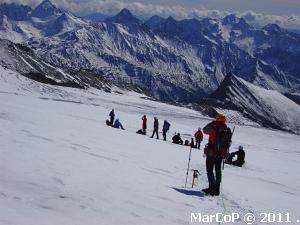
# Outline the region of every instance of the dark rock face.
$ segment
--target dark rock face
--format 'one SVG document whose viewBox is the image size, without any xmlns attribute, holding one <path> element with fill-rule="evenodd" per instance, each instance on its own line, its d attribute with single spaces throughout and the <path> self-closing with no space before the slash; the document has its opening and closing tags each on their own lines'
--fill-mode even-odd
<svg viewBox="0 0 300 225">
<path fill-rule="evenodd" d="M 286 113 L 292 110 L 300 112 L 300 106 L 296 104 L 278 92 L 265 90 L 261 88 L 248 83 L 237 77 L 231 74 L 228 74 L 220 85 L 218 89 L 210 95 L 208 99 L 203 104 L 215 108 L 219 108 L 237 111 L 251 120 L 265 127 L 289 131 L 298 134 L 300 133 L 300 120 L 292 113 Z M 288 107 L 283 110 L 283 104 Z"/>
<path fill-rule="evenodd" d="M 29 17 L 28 15 L 31 10 L 32 10 L 29 6 L 19 5 L 18 5 L 14 3 L 10 4 L 4 3 L 5 4 L 0 4 L 0 17 L 3 17 L 3 15 L 7 16 L 10 19 L 17 21 L 27 20 Z"/>
<path fill-rule="evenodd" d="M 45 18 L 57 15 L 62 13 L 62 11 L 55 6 L 52 2 L 48 0 L 45 0 L 40 4 L 31 12 L 31 16 L 34 17 L 41 18 Z"/>
</svg>

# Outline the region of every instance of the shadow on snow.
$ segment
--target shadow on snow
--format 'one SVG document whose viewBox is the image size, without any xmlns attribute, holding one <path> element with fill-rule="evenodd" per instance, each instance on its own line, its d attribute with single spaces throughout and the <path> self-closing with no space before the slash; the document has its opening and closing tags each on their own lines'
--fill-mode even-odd
<svg viewBox="0 0 300 225">
<path fill-rule="evenodd" d="M 199 191 L 191 190 L 180 188 L 178 188 L 172 187 L 172 189 L 180 193 L 190 196 L 194 196 L 203 198 L 206 195 L 203 192 Z"/>
</svg>

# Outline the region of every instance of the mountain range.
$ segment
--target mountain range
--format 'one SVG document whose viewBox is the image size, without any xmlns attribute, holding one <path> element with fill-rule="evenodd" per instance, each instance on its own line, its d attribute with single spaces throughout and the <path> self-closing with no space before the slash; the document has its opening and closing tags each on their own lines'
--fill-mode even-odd
<svg viewBox="0 0 300 225">
<path fill-rule="evenodd" d="M 266 89 L 271 89 L 283 94 L 295 100 L 300 92 L 300 35 L 283 29 L 274 23 L 261 28 L 252 27 L 245 20 L 234 15 L 229 15 L 222 19 L 206 18 L 202 20 L 190 19 L 178 21 L 171 17 L 165 18 L 154 16 L 144 22 L 135 17 L 129 10 L 124 9 L 114 16 L 107 18 L 102 22 L 96 22 L 78 17 L 69 12 L 58 8 L 48 0 L 46 0 L 33 9 L 25 5 L 9 4 L 0 4 L 0 37 L 2 39 L 0 64 L 26 75 L 38 74 L 54 80 L 58 83 L 66 83 L 84 88 L 90 86 L 107 89 L 112 84 L 129 87 L 147 94 L 159 100 L 171 102 L 188 103 L 198 103 L 204 98 L 211 97 L 218 88 L 228 73 L 233 73 L 236 78 Z M 18 52 L 22 52 L 22 57 L 18 57 Z M 46 65 L 47 70 L 40 69 Z"/>
</svg>

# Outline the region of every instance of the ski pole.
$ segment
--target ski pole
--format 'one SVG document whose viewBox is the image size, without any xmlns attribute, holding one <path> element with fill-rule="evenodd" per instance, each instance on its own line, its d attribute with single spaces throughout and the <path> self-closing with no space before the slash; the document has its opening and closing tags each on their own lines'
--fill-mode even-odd
<svg viewBox="0 0 300 225">
<path fill-rule="evenodd" d="M 188 166 L 186 174 L 186 178 L 185 187 L 186 189 L 187 183 L 188 175 L 190 163 L 191 157 L 192 147 L 191 145 L 189 156 Z"/>
<path fill-rule="evenodd" d="M 225 160 L 223 157 L 223 169 L 224 171 Z"/>
</svg>

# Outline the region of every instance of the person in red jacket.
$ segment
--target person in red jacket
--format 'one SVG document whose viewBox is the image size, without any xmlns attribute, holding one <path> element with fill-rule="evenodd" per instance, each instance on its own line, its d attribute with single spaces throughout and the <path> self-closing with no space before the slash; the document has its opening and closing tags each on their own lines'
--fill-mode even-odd
<svg viewBox="0 0 300 225">
<path fill-rule="evenodd" d="M 220 186 L 222 174 L 221 173 L 221 169 L 223 158 L 226 154 L 228 150 L 227 146 L 219 144 L 217 140 L 221 140 L 221 134 L 224 134 L 220 131 L 228 129 L 226 123 L 226 118 L 223 114 L 219 114 L 216 116 L 216 120 L 206 125 L 203 129 L 204 134 L 209 135 L 209 141 L 205 148 L 206 160 L 206 166 L 207 174 L 209 185 L 209 187 L 205 189 L 202 189 L 202 191 L 213 196 L 218 196 L 220 192 Z M 215 174 L 213 173 L 215 169 Z"/>
<path fill-rule="evenodd" d="M 142 130 L 144 135 L 146 135 L 147 123 L 147 118 L 145 114 L 142 118 Z"/>
<path fill-rule="evenodd" d="M 195 134 L 194 135 L 196 142 L 196 148 L 200 149 L 201 142 L 203 141 L 203 134 L 200 127 L 199 127 Z"/>
</svg>

